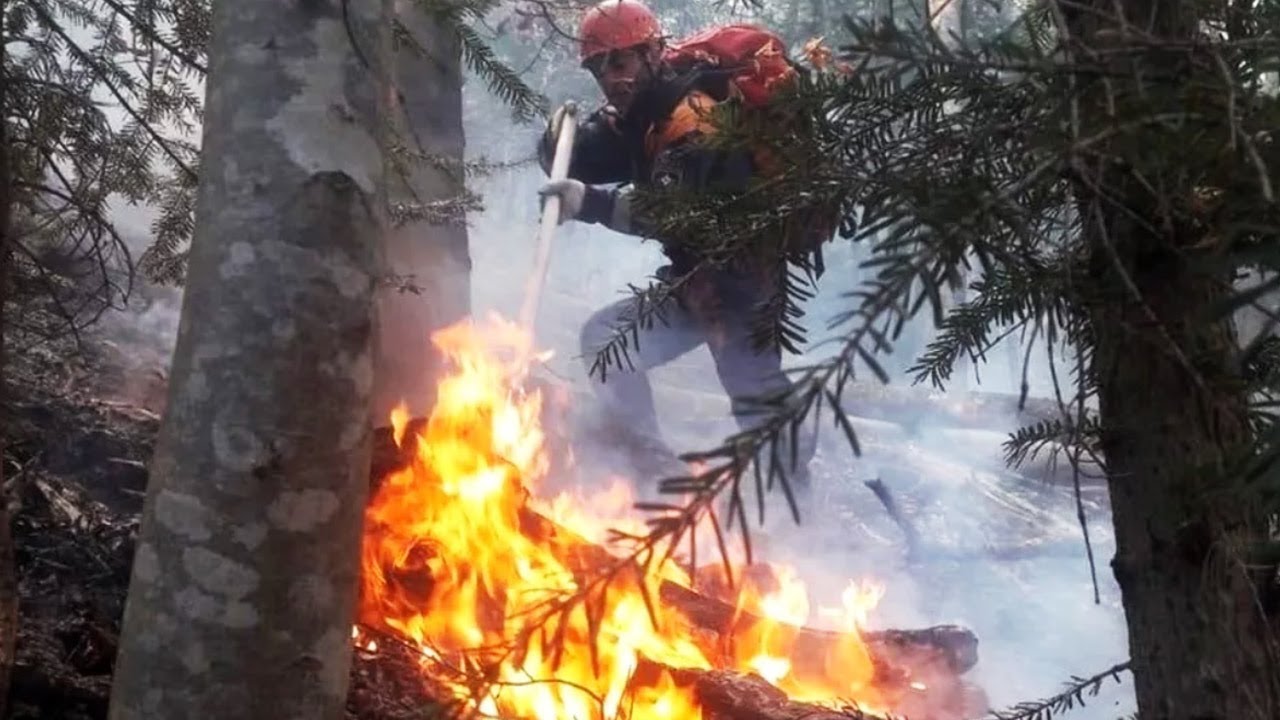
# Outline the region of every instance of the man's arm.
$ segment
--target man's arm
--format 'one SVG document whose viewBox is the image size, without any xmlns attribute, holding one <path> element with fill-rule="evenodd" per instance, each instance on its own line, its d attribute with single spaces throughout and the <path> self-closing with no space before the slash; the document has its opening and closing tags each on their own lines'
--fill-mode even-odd
<svg viewBox="0 0 1280 720">
<path fill-rule="evenodd" d="M 611 184 L 631 181 L 632 168 L 622 136 L 614 127 L 606 109 L 601 109 L 591 114 L 575 131 L 574 143 L 567 177 L 589 184 Z M 549 131 L 541 136 L 538 145 L 538 157 L 544 173 L 549 174 L 555 151 L 555 135 Z"/>
<path fill-rule="evenodd" d="M 727 151 L 700 147 L 696 144 L 697 136 L 693 134 L 682 144 L 662 151 L 655 161 L 653 181 L 658 187 L 696 191 L 713 188 L 731 191 L 745 190 L 753 169 L 750 153 L 741 150 Z M 577 215 L 579 221 L 601 224 L 621 233 L 650 237 L 654 236 L 659 225 L 658 218 L 649 215 L 633 205 L 634 188 L 630 186 L 613 189 L 588 185 L 585 189 L 581 208 Z"/>
<path fill-rule="evenodd" d="M 709 113 L 715 102 L 705 95 L 695 95 L 680 104 L 655 141 L 660 147 L 654 159 L 649 182 L 657 187 L 698 191 L 714 188 L 729 192 L 745 190 L 754 170 L 751 153 L 744 149 L 716 149 L 702 145 L 700 139 L 715 131 Z M 584 189 L 581 207 L 577 214 L 579 221 L 601 224 L 623 233 L 652 237 L 657 226 L 656 218 L 643 216 L 632 204 L 632 188 L 609 189 L 589 186 Z"/>
</svg>

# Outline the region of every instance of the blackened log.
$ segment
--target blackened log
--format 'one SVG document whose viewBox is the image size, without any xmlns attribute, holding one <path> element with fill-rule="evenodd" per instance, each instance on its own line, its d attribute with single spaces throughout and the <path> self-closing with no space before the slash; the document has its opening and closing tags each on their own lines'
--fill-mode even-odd
<svg viewBox="0 0 1280 720">
<path fill-rule="evenodd" d="M 704 720 L 853 720 L 862 717 L 872 720 L 873 716 L 851 713 L 844 713 L 807 703 L 793 701 L 782 691 L 756 675 L 726 670 L 688 670 L 670 669 L 670 674 L 678 685 L 693 687 L 695 696 L 701 704 Z"/>
<path fill-rule="evenodd" d="M 898 630 L 867 630 L 860 635 L 874 658 L 894 667 L 904 667 L 916 671 L 926 667 L 959 675 L 971 669 L 977 662 L 977 638 L 969 629 L 953 625 L 943 625 L 920 629 Z M 520 512 L 521 531 L 533 540 L 551 547 L 572 572 L 583 574 L 601 571 L 619 562 L 620 558 L 599 545 L 592 543 L 526 506 Z M 732 604 L 670 582 L 663 582 L 658 596 L 664 605 L 679 612 L 693 626 L 729 638 L 762 620 L 747 613 L 739 613 Z M 405 465 L 409 458 L 395 446 L 390 428 L 382 428 L 375 433 L 371 482 Z M 841 636 L 837 633 L 798 627 L 796 639 L 796 657 L 812 657 L 819 663 L 826 652 Z M 423 420 L 414 420 L 409 425 L 404 437 L 410 437 L 422 426 Z M 413 443 L 404 443 L 410 449 Z"/>
<path fill-rule="evenodd" d="M 969 629 L 953 625 L 940 625 L 921 629 L 899 630 L 865 630 L 859 634 L 873 655 L 897 665 L 909 661 L 911 666 L 943 664 L 952 674 L 962 674 L 977 664 L 977 638 Z M 730 604 L 718 599 L 706 596 L 674 583 L 664 582 L 659 592 L 663 605 L 677 610 L 695 626 L 724 635 L 733 635 L 761 621 L 758 617 L 738 611 Z M 821 658 L 826 648 L 831 647 L 842 635 L 838 633 L 808 628 L 798 628 L 794 655 Z"/>
</svg>

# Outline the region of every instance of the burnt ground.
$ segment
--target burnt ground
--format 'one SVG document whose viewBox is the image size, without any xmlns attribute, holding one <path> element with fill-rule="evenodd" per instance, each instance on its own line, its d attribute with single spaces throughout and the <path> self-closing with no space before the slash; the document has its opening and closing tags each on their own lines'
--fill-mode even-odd
<svg viewBox="0 0 1280 720">
<path fill-rule="evenodd" d="M 146 468 L 159 426 L 158 409 L 163 397 L 163 377 L 123 378 L 120 373 L 139 370 L 121 361 L 112 345 L 97 344 L 80 360 L 70 363 L 61 360 L 72 355 L 50 351 L 26 353 L 9 372 L 8 395 L 11 411 L 6 420 L 5 489 L 10 507 L 19 595 L 19 620 L 12 680 L 5 718 L 19 719 L 95 720 L 106 717 L 112 670 L 147 477 Z M 353 720 L 422 720 L 440 715 L 412 663 L 384 649 L 376 659 L 356 653 L 347 716 Z"/>
<path fill-rule="evenodd" d="M 109 342 L 90 340 L 86 353 L 65 349 L 23 353 L 7 371 L 10 412 L 5 423 L 5 489 L 11 509 L 20 599 L 16 662 L 6 718 L 105 718 L 116 643 L 152 447 L 158 428 L 166 381 L 159 366 Z M 862 565 L 880 575 L 899 565 L 904 546 L 899 530 L 861 480 L 880 474 L 895 492 L 904 511 L 933 546 L 955 549 L 908 570 L 896 569 L 891 583 L 897 596 L 914 587 L 915 598 L 895 599 L 884 608 L 887 625 L 905 627 L 955 621 L 972 627 L 984 641 L 978 671 L 989 678 L 1003 678 L 1010 698 L 1050 691 L 1070 673 L 1088 672 L 1113 653 L 1108 647 L 1080 655 L 1080 638 L 1122 628 L 1108 620 L 1089 620 L 1078 606 L 1092 594 L 1081 582 L 1062 580 L 1066 568 L 1084 573 L 1073 503 L 1060 487 L 977 475 L 912 443 L 870 435 L 864 440 L 865 456 L 850 467 L 846 451 L 825 447 L 819 458 L 822 504 L 833 518 L 804 543 L 806 561 L 851 578 Z M 419 671 L 384 647 L 376 659 L 357 652 L 347 712 L 351 720 L 395 720 L 439 717 Z M 1014 556 L 999 559 L 987 551 L 974 562 L 953 559 L 980 546 L 1010 548 Z M 1094 489 L 1084 505 L 1105 524 L 1104 506 Z M 686 434 L 722 438 L 724 427 L 697 426 Z M 1056 634 L 1042 629 L 1044 616 L 1062 613 Z M 1041 628 L 1034 646 L 1024 644 L 1032 625 Z M 1064 547 L 1070 556 L 1046 566 L 1045 555 L 1060 555 Z M 1050 580 L 1065 589 L 1049 595 L 1043 589 Z M 1038 661 L 1044 672 L 1027 673 L 1027 664 Z M 1027 675 L 1017 684 L 1008 681 L 1010 671 Z M 923 615 L 906 612 L 914 603 Z"/>
</svg>

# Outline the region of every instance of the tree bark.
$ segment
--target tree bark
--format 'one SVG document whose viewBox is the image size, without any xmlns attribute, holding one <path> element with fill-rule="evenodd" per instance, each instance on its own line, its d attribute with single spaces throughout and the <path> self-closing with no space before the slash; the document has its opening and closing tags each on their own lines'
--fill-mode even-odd
<svg viewBox="0 0 1280 720">
<path fill-rule="evenodd" d="M 8 364 L 6 335 L 8 330 L 5 314 L 8 297 L 12 255 L 10 242 L 11 194 L 11 160 L 9 155 L 7 121 L 0 117 L 0 718 L 5 716 L 12 669 L 15 657 L 18 613 L 18 594 L 15 559 L 8 508 L 8 494 L 3 491 L 5 483 L 5 453 L 7 446 L 4 426 L 8 421 Z M 8 80 L 5 68 L 5 51 L 0 48 L 0 108 L 6 107 Z M 0 36 L 4 36 L 3 29 L 5 14 L 0 7 Z"/>
<path fill-rule="evenodd" d="M 377 224 L 372 205 L 381 165 L 375 136 L 354 117 L 355 94 L 371 82 L 349 43 L 340 0 L 284 3 L 255 0 L 222 0 L 214 5 L 197 221 L 165 415 L 154 458 L 123 625 L 111 702 L 112 719 L 341 718 L 348 683 L 351 629 L 367 482 Z"/>
<path fill-rule="evenodd" d="M 1152 185 L 1168 193 L 1191 191 L 1186 179 L 1152 166 L 1140 183 L 1122 163 L 1111 161 L 1137 144 L 1169 142 L 1167 137 L 1140 138 L 1118 134 L 1116 145 L 1099 149 L 1104 161 L 1080 160 L 1075 170 L 1089 263 L 1090 319 L 1095 341 L 1090 370 L 1098 383 L 1103 455 L 1106 459 L 1117 547 L 1113 565 L 1126 613 L 1138 708 L 1141 717 L 1165 720 L 1272 719 L 1280 716 L 1280 669 L 1276 665 L 1278 616 L 1268 593 L 1274 594 L 1274 570 L 1247 568 L 1244 553 L 1267 536 L 1266 516 L 1233 482 L 1232 467 L 1252 441 L 1246 421 L 1247 399 L 1238 375 L 1236 338 L 1230 319 L 1215 319 L 1211 309 L 1230 292 L 1230 277 L 1199 262 L 1194 247 L 1201 234 L 1163 213 L 1165 199 L 1150 192 Z M 1060 5 L 1078 44 L 1096 47 L 1127 37 L 1115 13 L 1121 12 L 1154 42 L 1192 40 L 1198 24 L 1190 3 L 1098 0 Z M 1083 136 L 1114 126 L 1108 108 L 1143 101 L 1144 112 L 1179 111 L 1181 107 L 1148 107 L 1154 101 L 1177 102 L 1178 94 L 1167 89 L 1146 93 L 1140 101 L 1135 54 L 1113 51 L 1116 74 L 1109 83 L 1082 88 Z M 1171 52 L 1142 69 L 1168 74 L 1193 72 L 1184 54 Z"/>
<path fill-rule="evenodd" d="M 376 426 L 385 423 L 392 409 L 403 400 L 413 415 L 427 415 L 432 407 L 444 359 L 430 341 L 430 334 L 462 320 L 470 313 L 470 262 L 467 230 L 460 200 L 465 190 L 461 50 L 452 34 L 410 1 L 389 0 L 411 39 L 391 50 L 391 90 L 383 100 L 390 131 L 386 176 L 388 200 L 392 207 L 435 208 L 446 217 L 438 219 L 411 219 L 398 223 L 385 238 L 385 273 L 393 281 L 382 284 L 377 293 L 378 319 L 372 423 Z"/>
</svg>

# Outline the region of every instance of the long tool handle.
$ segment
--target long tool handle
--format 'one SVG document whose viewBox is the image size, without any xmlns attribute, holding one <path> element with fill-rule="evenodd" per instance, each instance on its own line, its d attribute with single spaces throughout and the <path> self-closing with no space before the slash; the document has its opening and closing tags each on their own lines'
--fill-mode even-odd
<svg viewBox="0 0 1280 720">
<path fill-rule="evenodd" d="M 553 235 L 558 223 L 561 207 L 561 199 L 554 194 L 547 198 L 542 210 L 541 222 L 536 245 L 534 266 L 528 281 L 519 320 L 520 326 L 530 339 L 534 339 L 534 327 L 542 293 L 545 283 L 550 261 Z M 553 181 L 565 179 L 568 173 L 577 123 L 577 105 L 571 101 L 565 104 L 549 178 Z"/>
</svg>

